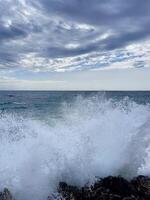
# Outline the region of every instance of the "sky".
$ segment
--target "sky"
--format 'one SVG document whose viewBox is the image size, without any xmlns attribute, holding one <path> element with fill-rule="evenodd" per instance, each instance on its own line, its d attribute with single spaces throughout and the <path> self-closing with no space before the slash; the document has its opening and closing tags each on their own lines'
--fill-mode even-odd
<svg viewBox="0 0 150 200">
<path fill-rule="evenodd" d="M 0 0 L 0 90 L 150 90 L 150 0 L 56 0 Z"/>
</svg>

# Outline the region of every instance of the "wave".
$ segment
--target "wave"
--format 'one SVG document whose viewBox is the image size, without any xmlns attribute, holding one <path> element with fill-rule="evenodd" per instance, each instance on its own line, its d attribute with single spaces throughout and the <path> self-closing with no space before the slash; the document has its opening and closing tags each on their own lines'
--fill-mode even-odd
<svg viewBox="0 0 150 200">
<path fill-rule="evenodd" d="M 3 113 L 0 117 L 0 191 L 6 186 L 13 192 L 16 199 L 25 200 L 40 200 L 45 199 L 51 193 L 55 192 L 59 181 L 64 181 L 78 186 L 83 185 L 87 182 L 92 181 L 98 176 L 102 177 L 110 175 L 121 175 L 125 177 L 130 178 L 139 174 L 150 175 L 150 111 L 150 105 L 141 105 L 129 100 L 128 98 L 118 101 L 111 99 L 106 99 L 105 96 L 98 95 L 85 98 L 78 96 L 73 103 L 63 103 L 61 107 L 62 118 L 56 119 L 50 122 L 48 120 L 44 121 L 22 116 L 18 114 Z M 47 115 L 47 120 L 51 117 Z"/>
</svg>

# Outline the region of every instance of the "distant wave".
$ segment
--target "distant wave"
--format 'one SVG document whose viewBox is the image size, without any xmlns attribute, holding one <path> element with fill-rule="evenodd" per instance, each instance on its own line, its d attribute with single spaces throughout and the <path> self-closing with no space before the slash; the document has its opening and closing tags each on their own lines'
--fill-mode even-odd
<svg viewBox="0 0 150 200">
<path fill-rule="evenodd" d="M 55 192 L 59 181 L 65 181 L 77 185 L 82 185 L 89 181 L 93 181 L 96 176 L 118 175 L 122 175 L 126 177 L 132 177 L 139 174 L 150 175 L 150 105 L 141 105 L 129 100 L 128 98 L 119 101 L 115 101 L 111 99 L 107 99 L 103 96 L 98 95 L 87 98 L 77 97 L 73 104 L 63 103 L 60 110 L 63 114 L 63 118 L 55 119 L 54 127 L 45 122 L 25 117 L 18 114 L 3 113 L 0 117 L 0 189 L 3 189 L 4 186 L 10 188 L 17 200 L 45 200 L 49 193 Z"/>
</svg>

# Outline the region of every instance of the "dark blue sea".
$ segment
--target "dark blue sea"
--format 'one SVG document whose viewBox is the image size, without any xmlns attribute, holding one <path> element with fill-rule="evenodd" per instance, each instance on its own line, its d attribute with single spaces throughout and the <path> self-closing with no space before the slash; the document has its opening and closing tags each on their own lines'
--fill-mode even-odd
<svg viewBox="0 0 150 200">
<path fill-rule="evenodd" d="M 131 178 L 139 174 L 150 175 L 150 92 L 95 92 L 85 91 L 81 92 L 49 91 L 0 91 L 0 191 L 5 187 L 10 188 L 16 200 L 46 200 L 48 195 L 56 193 L 58 182 L 63 181 L 76 185 L 82 185 L 95 180 L 95 177 L 102 177 L 110 175 L 121 175 L 127 178 Z"/>
</svg>

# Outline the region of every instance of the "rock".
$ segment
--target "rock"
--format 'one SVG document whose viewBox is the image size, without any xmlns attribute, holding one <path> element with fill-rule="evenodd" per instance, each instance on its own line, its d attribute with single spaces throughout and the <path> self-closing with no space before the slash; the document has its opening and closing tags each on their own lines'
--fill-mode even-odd
<svg viewBox="0 0 150 200">
<path fill-rule="evenodd" d="M 6 187 L 3 192 L 0 192 L 0 200 L 13 200 L 13 198 L 10 192 Z"/>
<path fill-rule="evenodd" d="M 125 197 L 131 196 L 135 191 L 135 190 L 131 183 L 129 182 L 125 179 L 121 177 L 116 177 L 111 176 L 107 177 L 101 180 L 101 186 L 109 191 L 109 193 L 115 194 Z"/>
<path fill-rule="evenodd" d="M 150 178 L 146 176 L 139 176 L 137 177 L 132 180 L 131 181 L 132 184 L 136 190 L 137 195 L 141 198 L 150 199 Z"/>
<path fill-rule="evenodd" d="M 77 200 L 83 199 L 82 196 L 82 194 L 85 194 L 85 192 L 82 192 L 82 189 L 78 189 L 78 188 L 74 186 L 70 186 L 68 185 L 64 182 L 60 182 L 58 190 L 58 192 L 62 194 L 63 198 L 65 198 L 67 200 L 72 200 L 79 199 Z"/>
<path fill-rule="evenodd" d="M 59 194 L 61 194 L 62 198 L 60 199 L 71 200 L 150 200 L 150 178 L 145 176 L 139 176 L 130 181 L 127 180 L 121 177 L 117 177 L 109 176 L 110 177 L 103 178 L 99 178 L 93 185 L 88 187 L 86 186 L 79 188 L 75 186 L 69 185 L 67 183 L 63 182 L 60 183 L 58 189 Z"/>
<path fill-rule="evenodd" d="M 125 200 L 140 200 L 134 197 L 126 197 L 122 199 Z"/>
</svg>

